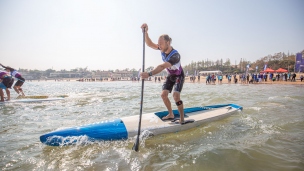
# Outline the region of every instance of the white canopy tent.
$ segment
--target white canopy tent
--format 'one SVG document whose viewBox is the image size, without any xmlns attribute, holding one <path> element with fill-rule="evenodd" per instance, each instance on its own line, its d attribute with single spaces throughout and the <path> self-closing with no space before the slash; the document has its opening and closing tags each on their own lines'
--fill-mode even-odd
<svg viewBox="0 0 304 171">
<path fill-rule="evenodd" d="M 222 71 L 218 70 L 214 71 L 201 71 L 198 73 L 202 75 L 209 74 L 222 74 Z"/>
</svg>

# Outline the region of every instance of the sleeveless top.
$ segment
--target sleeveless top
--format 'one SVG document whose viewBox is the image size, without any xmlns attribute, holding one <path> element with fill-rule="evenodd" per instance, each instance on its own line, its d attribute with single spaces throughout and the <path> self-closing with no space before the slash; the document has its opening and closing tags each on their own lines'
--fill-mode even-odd
<svg viewBox="0 0 304 171">
<path fill-rule="evenodd" d="M 21 76 L 21 74 L 15 70 L 13 71 L 11 71 L 11 76 L 17 77 L 16 78 Z"/>
<path fill-rule="evenodd" d="M 172 66 L 168 68 L 166 68 L 166 69 L 169 75 L 174 75 L 178 76 L 181 75 L 183 70 L 181 64 L 180 59 L 178 62 L 174 63 L 169 62 L 172 64 Z M 173 49 L 167 56 L 164 52 L 161 52 L 162 59 L 164 62 L 168 62 L 174 54 L 179 55 L 177 50 Z"/>
</svg>

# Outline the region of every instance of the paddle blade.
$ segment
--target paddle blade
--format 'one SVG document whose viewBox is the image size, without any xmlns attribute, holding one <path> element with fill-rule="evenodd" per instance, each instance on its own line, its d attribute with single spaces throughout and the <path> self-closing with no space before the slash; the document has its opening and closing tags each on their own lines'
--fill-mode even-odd
<svg viewBox="0 0 304 171">
<path fill-rule="evenodd" d="M 133 146 L 132 149 L 133 150 L 137 152 L 139 151 L 139 138 L 137 138 L 136 141 Z"/>
</svg>

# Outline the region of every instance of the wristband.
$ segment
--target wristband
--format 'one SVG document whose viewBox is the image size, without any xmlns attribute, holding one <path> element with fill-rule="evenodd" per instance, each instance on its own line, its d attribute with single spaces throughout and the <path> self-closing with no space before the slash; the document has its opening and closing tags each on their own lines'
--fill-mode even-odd
<svg viewBox="0 0 304 171">
<path fill-rule="evenodd" d="M 152 77 L 152 71 L 151 71 L 148 73 L 150 77 L 151 75 Z"/>
</svg>

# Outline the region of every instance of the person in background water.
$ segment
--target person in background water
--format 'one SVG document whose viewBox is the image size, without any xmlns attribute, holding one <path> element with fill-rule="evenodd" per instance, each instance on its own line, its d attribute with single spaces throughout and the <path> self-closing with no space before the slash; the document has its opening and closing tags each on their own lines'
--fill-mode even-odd
<svg viewBox="0 0 304 171">
<path fill-rule="evenodd" d="M 218 80 L 219 78 L 219 84 L 223 84 L 222 83 L 223 76 L 221 75 L 220 74 Z"/>
<path fill-rule="evenodd" d="M 4 68 L 5 68 L 6 71 L 10 73 L 10 75 L 15 77 L 17 80 L 17 81 L 14 86 L 15 87 L 13 87 L 17 94 L 19 94 L 18 98 L 19 97 L 25 96 L 25 95 L 21 87 L 25 81 L 25 80 L 19 72 L 16 72 L 18 71 L 8 66 L 3 66 L 1 63 L 0 65 Z"/>
<path fill-rule="evenodd" d="M 9 101 L 10 99 L 10 92 L 8 88 L 12 88 L 11 87 L 14 81 L 12 77 L 8 75 L 10 74 L 8 73 L 0 70 L 0 99 L 1 97 L 0 101 L 3 102 L 4 100 L 4 94 L 3 90 L 6 90 L 7 98 L 6 100 Z"/>
<path fill-rule="evenodd" d="M 160 36 L 158 40 L 158 44 L 153 43 L 149 37 L 148 32 L 148 26 L 145 22 L 141 27 L 145 33 L 145 41 L 147 45 L 153 49 L 162 51 L 161 52 L 162 59 L 164 63 L 159 65 L 153 70 L 149 72 L 143 72 L 140 74 L 143 79 L 147 78 L 151 76 L 159 73 L 166 68 L 168 75 L 162 87 L 162 91 L 161 96 L 166 107 L 167 107 L 169 114 L 161 119 L 166 120 L 174 119 L 174 115 L 172 110 L 171 103 L 168 97 L 168 95 L 172 90 L 174 86 L 173 97 L 178 109 L 180 116 L 180 124 L 184 124 L 184 111 L 183 102 L 180 98 L 180 94 L 182 90 L 184 82 L 184 72 L 182 68 L 180 59 L 180 55 L 177 50 L 174 49 L 171 45 L 172 40 L 169 36 L 165 34 Z"/>
<path fill-rule="evenodd" d="M 293 73 L 292 76 L 291 82 L 294 81 L 295 83 L 296 79 L 296 73 Z"/>
</svg>

